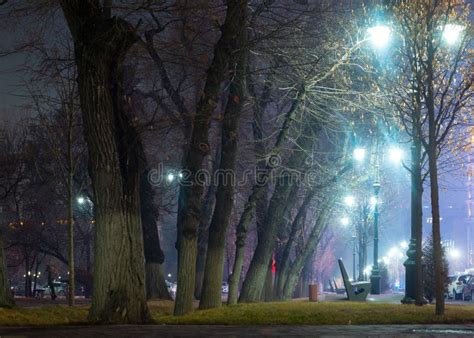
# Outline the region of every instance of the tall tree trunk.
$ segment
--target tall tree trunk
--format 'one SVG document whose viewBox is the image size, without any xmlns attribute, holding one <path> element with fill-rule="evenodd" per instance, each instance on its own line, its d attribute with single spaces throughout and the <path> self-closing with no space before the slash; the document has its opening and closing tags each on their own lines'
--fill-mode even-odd
<svg viewBox="0 0 474 338">
<path fill-rule="evenodd" d="M 208 237 L 209 233 L 209 227 L 212 217 L 214 209 L 215 203 L 216 192 L 217 188 L 216 184 L 212 183 L 208 189 L 206 195 L 201 204 L 200 221 L 198 229 L 198 246 L 196 266 L 195 287 L 195 299 L 201 299 L 202 288 L 204 276 L 204 269 L 206 260 L 207 250 Z"/>
<path fill-rule="evenodd" d="M 247 63 L 246 12 L 246 7 L 243 14 L 243 24 L 240 28 L 239 36 L 236 38 L 241 49 L 235 55 L 233 75 L 223 122 L 220 163 L 217 183 L 216 204 L 210 226 L 202 293 L 200 305 L 200 309 L 214 308 L 222 305 L 221 295 L 227 230 L 234 200 L 235 172 L 235 167 L 237 152 L 239 123 L 245 96 L 245 72 Z"/>
<path fill-rule="evenodd" d="M 274 171 L 276 167 L 272 159 L 279 156 L 287 139 L 290 127 L 293 120 L 296 115 L 300 105 L 304 97 L 304 90 L 300 90 L 293 101 L 291 106 L 286 115 L 283 124 L 262 175 L 257 177 L 258 183 L 253 186 L 252 192 L 248 198 L 238 224 L 236 234 L 236 246 L 234 262 L 231 275 L 229 279 L 229 285 L 228 304 L 236 304 L 238 297 L 238 287 L 243 267 L 245 251 L 245 245 L 249 226 L 253 219 L 258 201 L 262 199 L 266 193 L 268 188 L 268 183 L 270 176 Z"/>
<path fill-rule="evenodd" d="M 197 246 L 197 228 L 199 223 L 202 194 L 203 189 L 202 184 L 197 181 L 196 174 L 201 168 L 204 157 L 209 153 L 208 132 L 210 125 L 211 114 L 216 107 L 221 83 L 225 77 L 225 71 L 231 60 L 231 56 L 239 46 L 236 45 L 236 37 L 240 29 L 244 24 L 247 1 L 241 0 L 228 1 L 226 18 L 222 30 L 222 34 L 215 47 L 213 60 L 208 70 L 206 82 L 203 93 L 197 105 L 190 145 L 182 167 L 190 173 L 189 182 L 181 186 L 179 197 L 178 210 L 178 283 L 174 314 L 181 315 L 192 311 L 193 307 Z"/>
<path fill-rule="evenodd" d="M 417 136 L 413 141 L 414 145 L 412 160 L 411 177 L 412 175 L 411 218 L 411 226 L 414 231 L 414 235 L 416 239 L 415 244 L 415 303 L 418 305 L 422 305 L 426 303 L 424 296 L 423 273 L 423 268 L 422 257 L 423 253 L 422 246 L 423 215 L 422 202 L 423 186 L 422 179 L 421 156 L 421 142 Z"/>
<path fill-rule="evenodd" d="M 74 197 L 73 193 L 74 171 L 73 144 L 73 113 L 71 109 L 68 109 L 67 115 L 68 121 L 67 159 L 68 163 L 68 176 L 67 180 L 68 194 L 67 200 L 68 210 L 68 270 L 69 274 L 68 301 L 69 306 L 74 306 L 75 298 L 75 286 L 74 241 L 74 224 L 73 209 Z"/>
<path fill-rule="evenodd" d="M 146 158 L 143 158 L 143 166 L 145 169 L 142 173 L 140 181 L 140 197 L 141 217 L 144 242 L 146 293 L 147 299 L 166 299 L 171 300 L 172 298 L 169 293 L 165 280 L 162 267 L 164 260 L 164 254 L 161 248 L 159 234 L 156 222 L 156 214 L 153 202 L 153 190 L 148 179 L 148 171 L 146 164 Z M 143 151 L 142 156 L 146 156 Z"/>
<path fill-rule="evenodd" d="M 146 302 L 145 287 L 144 254 L 139 199 L 139 160 L 136 153 L 136 141 L 138 136 L 123 108 L 122 67 L 125 55 L 137 40 L 133 26 L 120 18 L 105 16 L 99 3 L 95 1 L 61 0 L 60 2 L 74 41 L 80 101 L 83 115 L 84 131 L 89 153 L 89 168 L 94 194 L 96 226 L 93 299 L 88 318 L 94 322 L 117 323 L 143 323 L 149 321 L 149 314 Z"/>
<path fill-rule="evenodd" d="M 428 141 L 427 148 L 429 166 L 432 218 L 433 247 L 435 271 L 435 279 L 436 315 L 444 315 L 445 308 L 444 291 L 444 283 L 446 279 L 442 253 L 440 223 L 439 194 L 438 175 L 437 164 L 438 150 L 436 134 L 437 125 L 435 115 L 434 78 L 434 71 L 433 67 L 435 51 L 432 40 L 428 39 L 427 56 L 427 91 L 426 104 L 428 116 Z M 429 21 L 428 30 L 430 32 L 435 29 L 432 25 L 432 21 Z"/>
<path fill-rule="evenodd" d="M 8 280 L 8 272 L 6 262 L 5 253 L 2 240 L 0 235 L 0 307 L 11 307 L 15 305 L 14 299 L 10 288 L 10 284 Z"/>
</svg>

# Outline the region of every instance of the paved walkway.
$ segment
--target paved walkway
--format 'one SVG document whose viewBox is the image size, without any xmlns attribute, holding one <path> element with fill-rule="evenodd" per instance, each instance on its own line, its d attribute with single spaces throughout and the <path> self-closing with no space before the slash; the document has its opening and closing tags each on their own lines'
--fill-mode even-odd
<svg viewBox="0 0 474 338">
<path fill-rule="evenodd" d="M 474 337 L 474 325 L 398 325 L 344 326 L 244 326 L 171 326 L 167 325 L 127 326 L 95 326 L 40 328 L 0 328 L 1 337 L 93 337 L 211 337 L 331 337 L 351 336 L 364 337 L 369 336 L 392 337 L 398 337 L 402 336 L 413 337 Z"/>
</svg>

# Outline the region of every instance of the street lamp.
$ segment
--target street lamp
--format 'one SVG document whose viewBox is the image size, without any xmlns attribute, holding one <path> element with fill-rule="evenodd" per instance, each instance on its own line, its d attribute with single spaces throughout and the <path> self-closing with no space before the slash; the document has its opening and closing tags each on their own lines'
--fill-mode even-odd
<svg viewBox="0 0 474 338">
<path fill-rule="evenodd" d="M 344 198 L 344 202 L 348 207 L 352 207 L 353 206 L 355 202 L 355 198 L 353 196 L 349 195 Z"/>
<path fill-rule="evenodd" d="M 348 217 L 344 217 L 342 218 L 341 219 L 341 223 L 344 227 L 348 226 L 350 221 Z"/>
<path fill-rule="evenodd" d="M 461 36 L 461 34 L 464 30 L 464 26 L 456 24 L 448 24 L 443 27 L 442 37 L 445 42 L 450 45 L 453 45 L 458 42 Z"/>
<path fill-rule="evenodd" d="M 365 157 L 365 154 L 366 152 L 364 148 L 355 148 L 353 152 L 354 159 L 359 162 L 363 161 Z"/>
<path fill-rule="evenodd" d="M 370 28 L 367 30 L 368 34 L 368 38 L 373 46 L 378 49 L 381 49 L 385 47 L 389 44 L 391 37 L 391 30 L 388 26 L 380 24 Z"/>
<path fill-rule="evenodd" d="M 80 195 L 77 199 L 78 204 L 83 205 L 86 201 L 87 200 L 83 197 L 81 196 Z"/>
<path fill-rule="evenodd" d="M 393 147 L 389 149 L 389 155 L 390 161 L 396 164 L 399 164 L 403 158 L 403 152 L 400 148 L 396 147 Z"/>
<path fill-rule="evenodd" d="M 461 254 L 459 250 L 455 248 L 451 248 L 453 249 L 449 250 L 449 257 L 454 260 L 456 260 L 460 258 L 461 256 Z"/>
</svg>

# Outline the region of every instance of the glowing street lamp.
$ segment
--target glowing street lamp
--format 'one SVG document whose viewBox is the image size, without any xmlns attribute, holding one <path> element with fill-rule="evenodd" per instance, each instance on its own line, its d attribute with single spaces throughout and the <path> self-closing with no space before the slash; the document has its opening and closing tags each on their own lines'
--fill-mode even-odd
<svg viewBox="0 0 474 338">
<path fill-rule="evenodd" d="M 389 155 L 390 161 L 397 164 L 401 162 L 403 158 L 403 152 L 400 148 L 394 147 L 393 147 L 389 149 Z"/>
<path fill-rule="evenodd" d="M 366 151 L 364 148 L 355 148 L 353 152 L 353 156 L 355 160 L 359 162 L 363 161 L 365 157 Z"/>
<path fill-rule="evenodd" d="M 355 203 L 355 198 L 353 196 L 349 195 L 344 198 L 344 202 L 348 207 L 352 207 Z"/>
<path fill-rule="evenodd" d="M 455 24 L 448 24 L 443 27 L 442 37 L 445 42 L 450 45 L 454 45 L 460 39 L 461 35 L 465 28 L 461 25 Z"/>
<path fill-rule="evenodd" d="M 453 249 L 449 250 L 449 257 L 454 260 L 456 260 L 460 258 L 461 256 L 461 254 L 459 250 L 455 248 L 451 248 Z"/>
<path fill-rule="evenodd" d="M 86 201 L 87 200 L 83 197 L 81 196 L 80 195 L 77 199 L 78 204 L 83 205 Z"/>
<path fill-rule="evenodd" d="M 391 30 L 388 26 L 384 25 L 376 25 L 376 26 L 369 28 L 367 32 L 368 32 L 368 38 L 373 46 L 378 49 L 381 49 L 385 47 L 389 44 L 391 37 Z"/>
</svg>

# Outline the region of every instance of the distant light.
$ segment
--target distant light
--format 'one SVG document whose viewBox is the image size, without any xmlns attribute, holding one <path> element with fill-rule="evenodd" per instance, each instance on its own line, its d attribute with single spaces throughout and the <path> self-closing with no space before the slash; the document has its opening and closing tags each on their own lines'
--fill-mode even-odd
<svg viewBox="0 0 474 338">
<path fill-rule="evenodd" d="M 410 244 L 406 241 L 402 241 L 400 244 L 400 247 L 403 249 L 408 249 L 409 245 Z"/>
<path fill-rule="evenodd" d="M 77 202 L 82 205 L 83 204 L 84 204 L 86 200 L 85 199 L 85 198 L 81 196 L 77 198 Z"/>
<path fill-rule="evenodd" d="M 355 160 L 360 162 L 364 160 L 366 152 L 367 151 L 363 148 L 355 148 L 353 152 L 353 156 Z"/>
<path fill-rule="evenodd" d="M 385 255 L 382 259 L 384 263 L 384 264 L 388 264 L 389 262 L 389 258 L 386 256 Z"/>
<path fill-rule="evenodd" d="M 181 173 L 178 174 L 179 178 L 183 178 L 183 173 L 179 172 Z"/>
<path fill-rule="evenodd" d="M 175 177 L 173 173 L 168 173 L 167 176 L 167 180 L 168 182 L 172 182 L 173 181 Z"/>
<path fill-rule="evenodd" d="M 348 226 L 350 222 L 349 218 L 348 217 L 345 217 L 341 218 L 341 224 L 344 226 Z"/>
<path fill-rule="evenodd" d="M 454 44 L 460 39 L 461 35 L 465 28 L 464 26 L 455 24 L 448 24 L 444 26 L 444 27 L 442 35 L 443 40 L 450 45 Z"/>
<path fill-rule="evenodd" d="M 391 30 L 388 26 L 384 25 L 378 25 L 368 29 L 368 31 L 369 39 L 374 47 L 379 48 L 383 48 L 387 46 L 389 44 L 391 36 Z"/>
<path fill-rule="evenodd" d="M 349 195 L 344 198 L 344 202 L 347 206 L 352 207 L 355 203 L 355 198 L 353 196 Z"/>
<path fill-rule="evenodd" d="M 170 278 L 171 276 L 172 278 L 172 274 L 170 272 L 167 276 Z"/>
<path fill-rule="evenodd" d="M 389 250 L 388 255 L 388 257 L 392 258 L 397 256 L 401 258 L 402 256 L 403 258 L 403 255 L 399 249 L 397 248 L 399 247 L 393 247 Z"/>
<path fill-rule="evenodd" d="M 454 248 L 452 248 L 449 252 L 449 254 L 450 258 L 455 259 L 455 260 L 460 258 L 461 257 L 461 253 L 458 249 Z"/>
<path fill-rule="evenodd" d="M 370 203 L 373 207 L 374 206 L 377 204 L 377 198 L 375 196 L 371 196 L 370 199 Z"/>
<path fill-rule="evenodd" d="M 389 149 L 389 155 L 390 161 L 394 162 L 395 163 L 399 163 L 402 161 L 403 157 L 403 152 L 400 148 L 394 147 L 393 147 Z"/>
<path fill-rule="evenodd" d="M 366 275 L 370 273 L 372 270 L 372 266 L 368 265 L 369 266 L 366 266 L 364 270 L 364 274 L 366 274 Z"/>
</svg>

